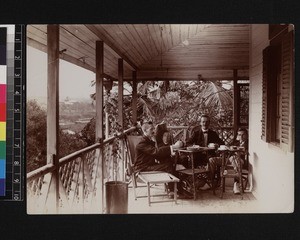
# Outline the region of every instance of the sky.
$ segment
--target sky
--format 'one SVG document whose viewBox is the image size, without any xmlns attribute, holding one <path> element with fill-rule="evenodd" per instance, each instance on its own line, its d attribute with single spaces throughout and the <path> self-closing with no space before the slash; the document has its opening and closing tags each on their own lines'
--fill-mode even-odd
<svg viewBox="0 0 300 240">
<path fill-rule="evenodd" d="M 90 95 L 95 92 L 95 86 L 91 87 L 91 81 L 95 79 L 95 74 L 92 72 L 67 62 L 63 60 L 60 60 L 59 79 L 60 79 L 59 86 L 59 95 L 60 101 L 65 99 L 67 96 L 71 99 L 89 99 Z M 27 98 L 30 99 L 45 100 L 47 96 L 47 54 L 34 48 L 27 46 Z"/>
</svg>

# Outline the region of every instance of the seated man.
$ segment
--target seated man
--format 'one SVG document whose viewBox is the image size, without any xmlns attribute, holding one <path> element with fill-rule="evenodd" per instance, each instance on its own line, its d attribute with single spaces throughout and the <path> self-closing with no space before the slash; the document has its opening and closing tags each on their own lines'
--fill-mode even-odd
<svg viewBox="0 0 300 240">
<path fill-rule="evenodd" d="M 248 151 L 248 133 L 246 129 L 244 128 L 239 128 L 237 133 L 237 137 L 236 141 L 233 145 L 233 146 L 244 147 L 245 149 L 245 153 L 249 152 Z M 209 163 L 208 165 L 211 172 L 214 177 L 216 170 L 217 172 L 217 168 L 220 168 L 222 163 L 222 158 L 218 157 L 213 157 L 209 159 Z M 237 171 L 238 165 L 238 155 L 236 154 L 229 158 L 229 160 L 235 170 L 236 171 Z M 238 185 L 238 179 L 236 178 L 235 177 L 233 191 L 236 194 L 240 193 Z M 245 155 L 240 155 L 241 157 L 240 161 L 241 161 L 242 168 L 245 162 Z M 227 172 L 223 173 L 226 174 L 226 173 Z"/>
<path fill-rule="evenodd" d="M 200 127 L 196 127 L 191 136 L 186 142 L 187 146 L 192 145 L 198 145 L 202 147 L 207 147 L 209 143 L 214 143 L 220 145 L 224 144 L 224 143 L 219 137 L 217 133 L 209 128 L 210 123 L 210 119 L 208 115 L 202 115 L 200 119 Z M 210 151 L 206 154 L 202 153 L 198 153 L 195 157 L 196 161 L 194 163 L 196 168 L 197 167 L 202 166 L 206 166 L 208 161 L 208 158 L 215 156 L 215 152 L 214 151 Z M 199 189 L 205 190 L 210 188 L 209 184 L 205 184 L 204 186 Z M 214 174 L 215 173 L 211 171 L 212 176 L 209 177 L 213 179 Z"/>
<path fill-rule="evenodd" d="M 142 124 L 143 137 L 136 147 L 136 159 L 134 167 L 136 171 L 164 171 L 169 173 L 174 174 L 174 162 L 172 158 L 175 154 L 173 150 L 174 149 L 182 147 L 183 143 L 179 141 L 172 145 L 166 144 L 158 146 L 155 141 L 155 130 L 152 122 L 147 122 Z M 173 184 L 168 184 L 169 191 L 173 191 Z M 177 191 L 182 193 L 179 186 Z"/>
<path fill-rule="evenodd" d="M 142 124 L 143 138 L 136 147 L 136 156 L 135 167 L 134 165 L 136 171 L 159 171 L 159 170 L 168 172 L 173 174 L 173 160 L 171 155 L 174 155 L 173 148 L 180 148 L 179 143 L 172 145 L 167 145 L 158 147 L 155 141 L 155 129 L 152 122 L 147 122 Z"/>
<path fill-rule="evenodd" d="M 240 147 L 244 147 L 245 151 L 245 154 L 241 154 L 240 156 L 241 158 L 240 160 L 242 169 L 245 164 L 245 161 L 246 155 L 244 155 L 248 153 L 248 131 L 244 128 L 239 128 L 237 136 L 237 140 L 234 145 Z M 238 156 L 237 154 L 230 157 L 229 160 L 233 167 L 236 172 L 238 168 Z M 238 185 L 238 179 L 236 178 L 235 177 L 234 182 L 233 192 L 236 194 L 240 193 Z"/>
<path fill-rule="evenodd" d="M 210 123 L 210 119 L 208 115 L 202 115 L 200 119 L 200 127 L 197 127 L 193 132 L 191 136 L 186 142 L 187 146 L 194 145 L 198 145 L 202 147 L 207 147 L 209 143 L 214 143 L 220 145 L 224 144 L 224 143 L 219 137 L 217 133 L 209 128 Z M 202 154 L 198 154 L 198 156 L 196 156 L 196 161 L 195 165 L 206 165 L 207 161 L 206 155 Z M 214 152 L 210 152 L 209 155 L 212 156 L 214 155 Z"/>
</svg>

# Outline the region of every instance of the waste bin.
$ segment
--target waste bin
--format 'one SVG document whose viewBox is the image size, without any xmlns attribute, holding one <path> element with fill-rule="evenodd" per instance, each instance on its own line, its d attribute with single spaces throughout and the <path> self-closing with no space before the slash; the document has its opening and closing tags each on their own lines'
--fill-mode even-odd
<svg viewBox="0 0 300 240">
<path fill-rule="evenodd" d="M 110 181 L 105 183 L 106 193 L 106 206 L 107 210 L 106 213 L 111 214 L 124 214 L 128 213 L 128 183 L 120 181 Z"/>
</svg>

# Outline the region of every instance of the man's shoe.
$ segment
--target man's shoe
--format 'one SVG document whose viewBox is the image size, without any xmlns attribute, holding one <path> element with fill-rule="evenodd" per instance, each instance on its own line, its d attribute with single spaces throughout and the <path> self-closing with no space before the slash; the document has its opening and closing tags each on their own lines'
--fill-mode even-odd
<svg viewBox="0 0 300 240">
<path fill-rule="evenodd" d="M 240 194 L 240 192 L 239 187 L 237 182 L 234 182 L 233 191 L 234 194 Z"/>
<path fill-rule="evenodd" d="M 183 193 L 179 193 L 178 197 L 176 198 L 179 199 L 193 199 L 193 195 Z"/>
<path fill-rule="evenodd" d="M 198 188 L 201 190 L 207 190 L 211 188 L 206 182 L 205 185 L 201 187 Z"/>
<path fill-rule="evenodd" d="M 191 199 L 193 198 L 193 194 L 183 189 L 180 189 L 178 193 L 178 199 Z"/>
</svg>

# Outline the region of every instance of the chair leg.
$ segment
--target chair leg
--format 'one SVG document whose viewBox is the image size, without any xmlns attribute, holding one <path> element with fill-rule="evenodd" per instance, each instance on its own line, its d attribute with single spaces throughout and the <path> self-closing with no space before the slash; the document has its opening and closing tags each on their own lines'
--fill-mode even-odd
<svg viewBox="0 0 300 240">
<path fill-rule="evenodd" d="M 221 177 L 221 193 L 220 197 L 223 198 L 223 195 L 225 191 L 225 178 L 223 177 Z"/>
<path fill-rule="evenodd" d="M 246 176 L 242 176 L 242 181 L 243 189 L 245 190 L 247 187 L 248 181 Z"/>
<path fill-rule="evenodd" d="M 215 190 L 217 186 L 217 182 L 216 181 L 218 180 L 215 179 L 215 175 L 214 177 L 211 173 L 210 175 L 211 187 L 212 187 L 213 195 L 217 195 L 216 194 Z"/>
<path fill-rule="evenodd" d="M 148 193 L 148 203 L 150 207 L 151 205 L 150 196 L 151 198 L 150 191 L 150 185 L 148 181 L 147 185 Z"/>
<path fill-rule="evenodd" d="M 134 174 L 134 172 L 132 175 L 132 181 L 134 192 L 134 196 L 136 201 L 137 199 L 136 191 L 137 185 L 136 179 Z"/>
<path fill-rule="evenodd" d="M 176 205 L 177 203 L 177 182 L 174 182 L 174 199 Z"/>
</svg>

